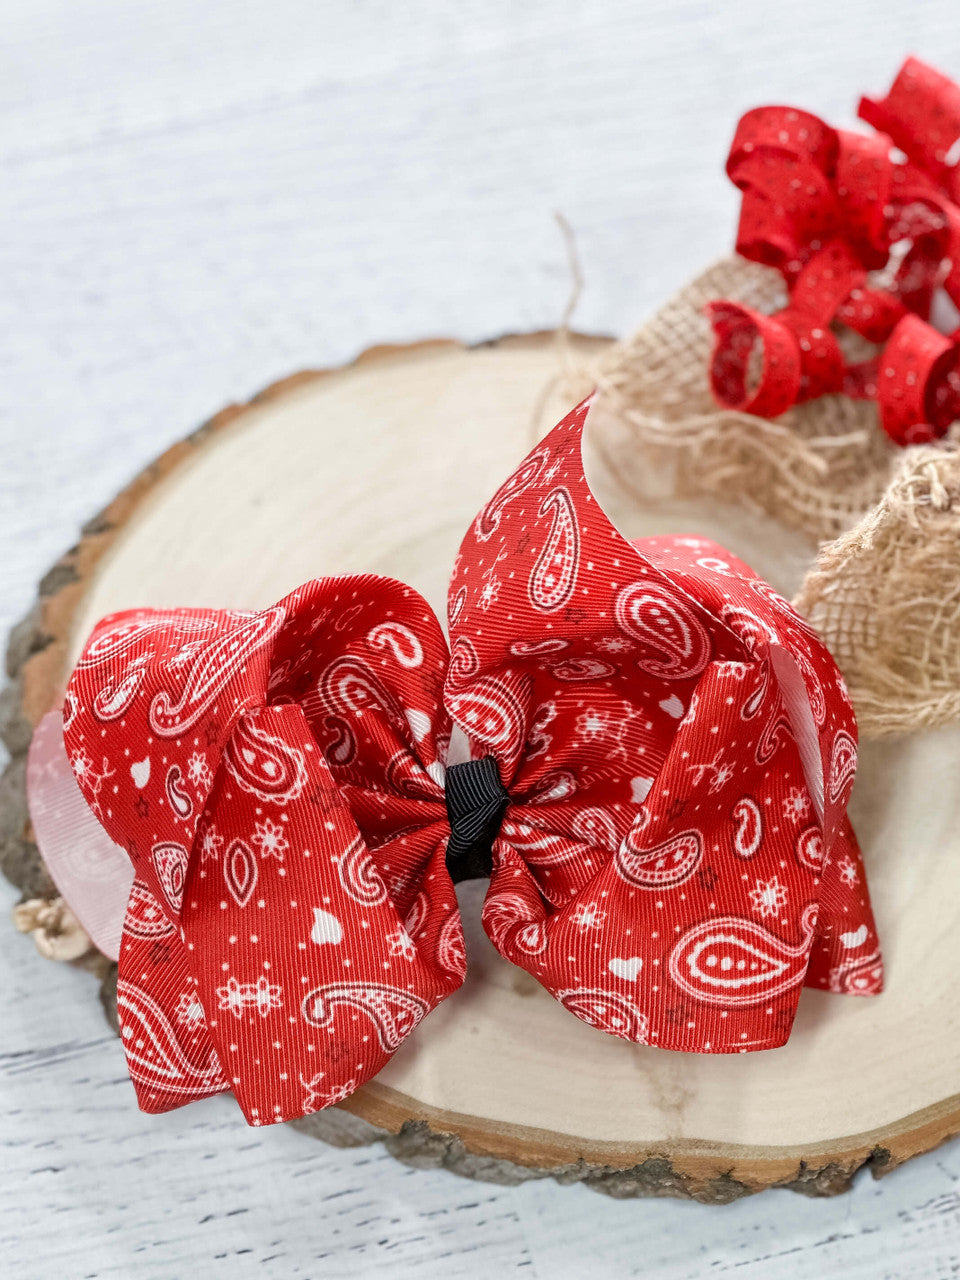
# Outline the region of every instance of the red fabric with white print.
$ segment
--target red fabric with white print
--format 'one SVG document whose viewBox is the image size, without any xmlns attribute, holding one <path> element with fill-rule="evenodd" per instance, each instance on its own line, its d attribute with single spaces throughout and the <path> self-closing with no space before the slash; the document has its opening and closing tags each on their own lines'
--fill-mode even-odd
<svg viewBox="0 0 960 1280">
<path fill-rule="evenodd" d="M 136 871 L 121 947 L 118 998 L 123 1044 L 142 1108 L 157 1112 L 231 1088 L 251 1124 L 290 1119 L 343 1099 L 378 1071 L 425 1014 L 460 985 L 466 968 L 461 925 L 445 855 L 449 829 L 442 782 L 452 728 L 460 726 L 475 758 L 493 755 L 508 796 L 482 921 L 497 950 L 536 977 L 569 1012 L 602 1031 L 663 1049 L 721 1053 L 771 1048 L 787 1040 L 802 984 L 861 995 L 879 992 L 883 974 L 859 851 L 845 812 L 856 765 L 855 719 L 840 674 L 823 645 L 786 602 L 730 553 L 700 537 L 659 537 L 628 543 L 601 512 L 582 475 L 583 402 L 534 450 L 477 517 L 460 550 L 450 587 L 450 651 L 431 608 L 408 586 L 370 575 L 312 581 L 263 613 L 187 609 L 112 615 L 95 630 L 69 685 L 64 738 L 82 793 L 111 837 L 126 848 Z"/>
</svg>

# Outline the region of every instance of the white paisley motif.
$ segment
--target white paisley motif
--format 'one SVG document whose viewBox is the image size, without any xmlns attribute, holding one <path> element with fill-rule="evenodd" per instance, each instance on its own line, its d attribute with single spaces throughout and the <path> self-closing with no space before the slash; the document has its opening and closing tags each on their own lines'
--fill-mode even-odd
<svg viewBox="0 0 960 1280">
<path fill-rule="evenodd" d="M 782 746 L 792 738 L 792 727 L 788 718 L 781 708 L 782 705 L 779 700 L 766 723 L 756 746 L 755 755 L 756 762 L 761 765 L 768 763 Z"/>
<path fill-rule="evenodd" d="M 152 700 L 149 711 L 149 724 L 157 736 L 168 737 L 178 736 L 197 722 L 206 712 L 234 675 L 238 673 L 254 653 L 274 637 L 286 618 L 283 607 L 274 607 L 255 615 L 228 632 L 202 645 L 190 661 L 187 676 L 179 696 L 162 689 Z"/>
<path fill-rule="evenodd" d="M 534 866 L 552 866 L 567 862 L 582 855 L 582 851 L 575 843 L 553 833 L 547 832 L 527 824 L 504 820 L 501 829 L 501 836 L 516 850 L 521 853 L 525 861 Z"/>
<path fill-rule="evenodd" d="M 416 669 L 423 663 L 423 650 L 419 639 L 409 627 L 397 622 L 389 621 L 374 627 L 367 635 L 367 642 L 372 648 L 382 651 L 389 649 L 400 666 L 406 669 Z"/>
<path fill-rule="evenodd" d="M 626 882 L 648 890 L 660 890 L 681 884 L 691 877 L 702 859 L 703 845 L 700 833 L 694 829 L 679 833 L 651 847 L 643 847 L 637 842 L 641 831 L 634 827 L 621 842 L 615 854 L 614 865 L 618 873 Z"/>
<path fill-rule="evenodd" d="M 569 646 L 569 641 L 561 638 L 545 638 L 537 640 L 529 640 L 519 639 L 512 642 L 510 646 L 510 651 L 512 655 L 521 657 L 538 655 L 562 651 Z"/>
<path fill-rule="evenodd" d="M 579 533 L 573 501 L 567 489 L 561 486 L 550 492 L 543 500 L 538 511 L 540 517 L 552 512 L 552 525 L 545 544 L 532 570 L 528 587 L 529 598 L 534 607 L 543 612 L 553 612 L 568 602 L 574 590 L 579 564 Z"/>
<path fill-rule="evenodd" d="M 356 836 L 337 861 L 337 868 L 341 884 L 350 898 L 362 906 L 373 906 L 385 901 L 388 896 L 386 885 L 362 837 Z"/>
<path fill-rule="evenodd" d="M 815 722 L 818 727 L 822 727 L 826 720 L 827 711 L 824 691 L 821 683 L 808 656 L 798 647 L 793 652 L 794 659 L 801 671 L 807 695 Z"/>
<path fill-rule="evenodd" d="M 226 1087 L 219 1060 L 206 1038 L 197 1046 L 201 1061 L 192 1060 L 185 1045 L 181 1042 L 173 1025 L 158 1003 L 143 990 L 122 978 L 117 985 L 117 1004 L 121 1036 L 131 1077 L 139 1084 L 174 1094 L 189 1095 L 218 1093 Z"/>
<path fill-rule="evenodd" d="M 373 1025 L 383 1051 L 392 1054 L 428 1011 L 429 1007 L 425 1001 L 410 992 L 386 984 L 372 983 L 332 983 L 313 988 L 303 999 L 301 1009 L 302 1015 L 309 1024 L 323 1028 L 332 1027 L 338 1008 L 345 1008 L 365 1015 Z"/>
<path fill-rule="evenodd" d="M 832 746 L 830 772 L 829 795 L 832 802 L 840 800 L 852 783 L 857 768 L 857 747 L 852 737 L 845 730 L 839 730 L 836 735 Z"/>
<path fill-rule="evenodd" d="M 589 657 L 579 658 L 572 658 L 558 663 L 550 668 L 551 672 L 556 678 L 566 682 L 582 682 L 602 680 L 616 674 L 617 670 L 616 666 L 603 660 Z"/>
<path fill-rule="evenodd" d="M 152 859 L 159 882 L 171 909 L 178 915 L 181 907 L 188 863 L 188 853 L 185 847 L 175 842 L 159 842 L 152 847 Z"/>
<path fill-rule="evenodd" d="M 867 956 L 841 963 L 830 970 L 828 981 L 828 988 L 831 992 L 858 995 L 874 995 L 879 993 L 883 986 L 883 967 L 879 952 L 875 949 Z"/>
<path fill-rule="evenodd" d="M 462 685 L 471 679 L 477 672 L 479 668 L 479 658 L 471 641 L 466 636 L 458 636 L 453 643 L 448 669 L 447 677 L 451 685 Z"/>
<path fill-rule="evenodd" d="M 356 757 L 357 751 L 356 737 L 348 720 L 331 712 L 323 719 L 323 728 L 333 735 L 333 739 L 324 745 L 324 755 L 330 765 L 343 767 L 350 765 Z"/>
<path fill-rule="evenodd" d="M 503 681 L 492 675 L 480 679 L 464 692 L 451 694 L 446 700 L 448 711 L 470 737 L 492 748 L 523 741 L 525 737 L 524 710 L 516 696 Z"/>
<path fill-rule="evenodd" d="M 158 615 L 150 613 L 133 615 L 114 625 L 100 629 L 93 640 L 87 646 L 77 664 L 77 669 L 93 668 L 112 661 L 118 656 L 149 635 L 168 631 L 179 634 L 209 631 L 217 625 L 215 619 L 209 618 L 198 619 L 174 614 Z"/>
<path fill-rule="evenodd" d="M 463 610 L 467 594 L 467 590 L 465 586 L 461 586 L 451 601 L 448 608 L 448 619 L 451 629 L 456 625 Z"/>
<path fill-rule="evenodd" d="M 589 1025 L 605 1032 L 637 1044 L 648 1044 L 648 1018 L 633 1001 L 621 994 L 597 988 L 575 989 L 555 991 L 556 998 L 564 1008 Z"/>
<path fill-rule="evenodd" d="M 803 940 L 797 945 L 788 944 L 768 930 L 752 921 L 733 916 L 719 917 L 694 926 L 676 942 L 669 961 L 670 978 L 683 990 L 700 1001 L 732 1006 L 749 1005 L 768 999 L 802 982 L 806 972 L 810 945 L 816 920 L 816 906 L 809 903 L 802 916 Z"/>
<path fill-rule="evenodd" d="M 465 975 L 467 962 L 463 930 L 459 912 L 454 910 L 447 918 L 440 931 L 437 949 L 437 960 L 443 970 L 462 979 Z"/>
<path fill-rule="evenodd" d="M 544 921 L 536 916 L 534 907 L 522 894 L 506 891 L 500 891 L 486 899 L 482 913 L 482 921 L 484 928 L 499 951 L 511 946 L 523 954 L 538 955 L 547 949 L 548 941 Z"/>
<path fill-rule="evenodd" d="M 533 805 L 549 804 L 562 801 L 567 799 L 576 793 L 578 787 L 577 780 L 573 773 L 568 770 L 557 770 L 543 776 L 536 785 L 527 802 Z"/>
<path fill-rule="evenodd" d="M 307 776 L 303 752 L 287 743 L 280 737 L 270 733 L 257 722 L 259 713 L 255 712 L 240 718 L 225 747 L 223 758 L 226 769 L 242 788 L 262 800 L 283 806 L 299 797 L 306 782 Z"/>
<path fill-rule="evenodd" d="M 732 815 L 736 826 L 733 838 L 734 851 L 742 858 L 752 858 L 760 847 L 763 833 L 763 821 L 759 807 L 751 797 L 743 797 L 733 807 Z"/>
<path fill-rule="evenodd" d="M 333 661 L 323 672 L 318 683 L 317 692 L 326 710 L 349 717 L 370 710 L 382 712 L 396 727 L 407 729 L 407 723 L 401 706 L 363 659 L 347 654 Z"/>
<path fill-rule="evenodd" d="M 720 612 L 721 619 L 738 638 L 742 640 L 751 654 L 763 656 L 771 643 L 776 644 L 780 639 L 773 627 L 750 610 L 738 605 L 725 605 Z"/>
<path fill-rule="evenodd" d="M 166 776 L 165 785 L 166 795 L 172 811 L 180 820 L 185 820 L 191 816 L 194 807 L 191 795 L 184 783 L 181 768 L 175 764 L 170 766 Z"/>
<path fill-rule="evenodd" d="M 160 902 L 155 898 L 146 885 L 139 881 L 134 881 L 131 887 L 124 923 L 124 932 L 140 939 L 158 939 L 175 933 L 175 927 Z"/>
<path fill-rule="evenodd" d="M 573 820 L 572 829 L 574 836 L 588 845 L 613 851 L 617 849 L 619 841 L 614 821 L 608 811 L 599 807 L 588 807 L 579 811 Z"/>
<path fill-rule="evenodd" d="M 661 586 L 640 581 L 623 588 L 618 595 L 615 606 L 615 616 L 618 627 L 629 636 L 642 644 L 646 652 L 637 659 L 637 665 L 649 674 L 666 679 L 679 679 L 699 674 L 707 664 L 711 651 L 709 635 L 691 607 Z"/>
<path fill-rule="evenodd" d="M 809 826 L 798 834 L 796 845 L 796 853 L 798 861 L 810 870 L 817 874 L 821 872 L 824 860 L 824 852 L 822 834 L 820 828 L 816 826 Z"/>
<path fill-rule="evenodd" d="M 97 694 L 92 703 L 93 714 L 100 722 L 108 722 L 122 717 L 131 705 L 146 675 L 153 653 L 147 653 L 132 659 L 119 679 L 109 678 L 107 683 Z"/>
<path fill-rule="evenodd" d="M 521 465 L 500 487 L 478 515 L 474 524 L 474 530 L 479 541 L 487 541 L 498 528 L 503 509 L 538 480 L 549 457 L 548 450 L 539 450 L 527 458 Z"/>
</svg>

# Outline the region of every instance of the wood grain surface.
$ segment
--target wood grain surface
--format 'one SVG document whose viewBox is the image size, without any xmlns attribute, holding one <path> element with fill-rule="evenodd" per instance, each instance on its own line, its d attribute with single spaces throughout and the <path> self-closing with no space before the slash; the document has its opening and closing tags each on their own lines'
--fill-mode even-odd
<svg viewBox="0 0 960 1280">
<path fill-rule="evenodd" d="M 736 203 L 722 176 L 722 159 L 737 113 L 760 100 L 791 100 L 848 124 L 859 91 L 882 91 L 908 49 L 960 76 L 960 39 L 953 0 L 711 4 L 686 0 L 471 4 L 274 1 L 269 7 L 200 0 L 7 0 L 0 38 L 0 576 L 0 626 L 27 611 L 39 576 L 132 473 L 212 411 L 301 366 L 336 364 L 370 343 L 450 333 L 467 340 L 556 323 L 568 292 L 567 263 L 551 215 L 559 208 L 574 227 L 588 285 L 576 322 L 589 331 L 622 331 L 731 242 Z M 400 1165 L 378 1148 L 331 1149 L 288 1131 L 247 1131 L 231 1101 L 217 1098 L 158 1121 L 136 1113 L 119 1046 L 103 1027 L 89 976 L 41 961 L 23 938 L 0 931 L 0 1259 L 12 1277 L 310 1276 L 484 1276 L 501 1270 L 540 1277 L 648 1275 L 673 1280 L 729 1274 L 751 1280 L 845 1277 L 940 1280 L 960 1274 L 960 1149 L 955 1143 L 833 1202 L 773 1194 L 722 1208 L 670 1202 L 618 1202 L 544 1181 L 502 1190 Z"/>
</svg>

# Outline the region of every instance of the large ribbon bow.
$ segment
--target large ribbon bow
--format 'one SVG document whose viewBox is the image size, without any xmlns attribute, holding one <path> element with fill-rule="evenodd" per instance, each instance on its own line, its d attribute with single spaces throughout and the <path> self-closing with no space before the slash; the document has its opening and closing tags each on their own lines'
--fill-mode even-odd
<svg viewBox="0 0 960 1280">
<path fill-rule="evenodd" d="M 612 527 L 587 486 L 580 458 L 586 401 L 538 445 L 480 513 L 462 544 L 449 590 L 450 651 L 435 616 L 419 594 L 396 581 L 367 575 L 313 581 L 261 613 L 186 609 L 109 616 L 92 635 L 68 687 L 64 741 L 85 799 L 136 867 L 119 959 L 118 1005 L 124 1046 L 142 1108 L 153 1112 L 231 1088 L 251 1124 L 296 1118 L 341 1099 L 372 1077 L 433 1007 L 461 985 L 466 963 L 454 879 L 490 875 L 482 922 L 495 947 L 585 1023 L 633 1042 L 692 1052 L 734 1052 L 774 1047 L 787 1039 L 802 984 L 869 995 L 880 988 L 880 961 L 859 851 L 845 812 L 856 765 L 855 720 L 839 673 L 822 643 L 786 602 L 736 558 L 701 537 L 655 537 L 630 544 Z"/>
<path fill-rule="evenodd" d="M 943 284 L 952 301 L 960 306 L 960 184 L 956 150 L 960 137 L 960 87 L 913 57 L 904 63 L 885 101 L 860 100 L 859 115 L 879 131 L 869 136 L 832 128 L 814 115 L 794 108 L 771 106 L 750 111 L 740 119 L 728 158 L 727 175 L 744 192 L 736 248 L 743 257 L 779 268 L 789 291 L 789 304 L 773 317 L 728 299 L 707 305 L 716 336 L 710 383 L 720 405 L 774 418 L 793 405 L 834 391 L 877 401 L 882 428 L 900 445 L 940 437 L 960 414 L 960 331 L 947 337 L 929 324 L 934 291 Z M 868 358 L 850 361 L 843 353 L 837 335 L 845 326 L 879 349 Z M 763 356 L 753 382 L 751 356 L 759 342 Z"/>
</svg>

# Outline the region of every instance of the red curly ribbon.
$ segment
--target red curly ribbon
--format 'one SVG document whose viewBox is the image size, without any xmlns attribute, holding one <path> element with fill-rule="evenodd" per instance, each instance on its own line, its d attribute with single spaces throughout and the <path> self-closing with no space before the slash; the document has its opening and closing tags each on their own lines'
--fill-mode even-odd
<svg viewBox="0 0 960 1280">
<path fill-rule="evenodd" d="M 856 725 L 842 679 L 821 639 L 751 568 L 708 540 L 691 536 L 626 541 L 601 512 L 582 472 L 583 402 L 542 441 L 482 509 L 463 541 L 449 588 L 450 648 L 430 607 L 408 586 L 371 575 L 314 580 L 264 611 L 136 610 L 103 619 L 88 641 L 70 683 L 64 714 L 65 746 L 85 801 L 135 870 L 119 952 L 118 1013 L 129 1069 L 143 1109 L 157 1112 L 230 1089 L 253 1125 L 295 1118 L 341 1100 L 376 1074 L 427 1013 L 461 985 L 467 964 L 453 879 L 475 864 L 490 875 L 481 921 L 494 946 L 589 1026 L 632 1042 L 687 1052 L 736 1053 L 773 1047 L 787 1040 L 802 985 L 869 996 L 880 989 L 883 971 L 859 852 L 846 812 L 856 765 Z"/>
<path fill-rule="evenodd" d="M 835 129 L 806 111 L 777 106 L 754 109 L 740 119 L 728 157 L 727 173 L 744 194 L 736 245 L 741 256 L 778 268 L 788 286 L 790 304 L 775 316 L 764 316 L 737 302 L 719 301 L 706 306 L 716 336 L 709 374 L 714 397 L 724 407 L 773 418 L 794 405 L 832 392 L 876 400 L 883 429 L 900 445 L 943 436 L 960 408 L 957 392 L 957 339 L 939 334 L 930 323 L 931 304 L 940 285 L 960 306 L 960 87 L 913 57 L 905 63 L 885 100 L 861 99 L 860 116 L 880 132 L 867 136 Z M 876 357 L 858 364 L 846 361 L 836 335 L 844 326 L 879 347 Z M 883 287 L 871 282 L 870 273 L 886 268 Z"/>
</svg>

